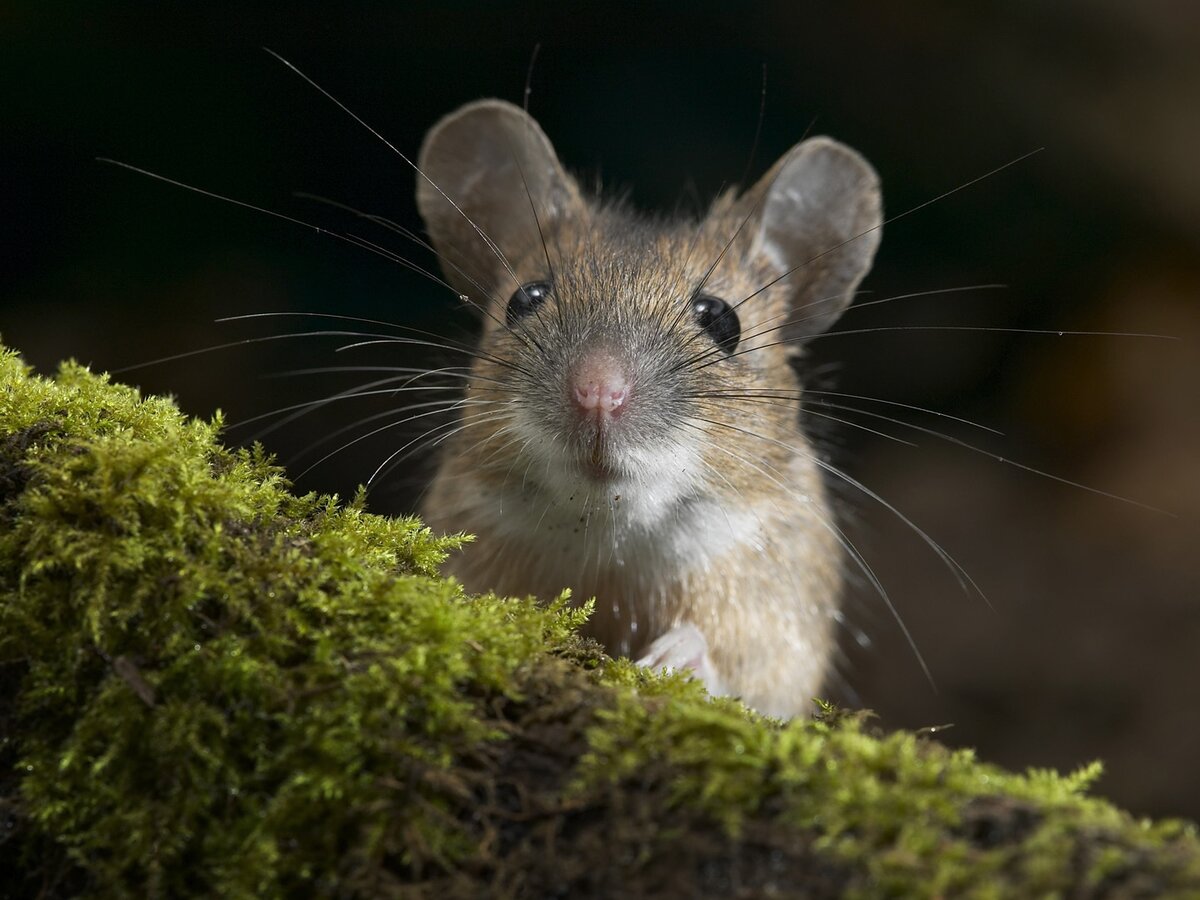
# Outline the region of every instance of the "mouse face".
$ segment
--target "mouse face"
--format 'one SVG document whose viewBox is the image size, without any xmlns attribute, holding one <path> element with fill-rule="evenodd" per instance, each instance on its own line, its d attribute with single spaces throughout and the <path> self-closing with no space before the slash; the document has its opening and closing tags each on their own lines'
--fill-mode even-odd
<svg viewBox="0 0 1200 900">
<path fill-rule="evenodd" d="M 467 404 L 486 403 L 503 413 L 475 430 L 493 452 L 486 466 L 500 476 L 520 469 L 522 484 L 548 492 L 560 504 L 605 507 L 619 496 L 626 514 L 644 522 L 661 517 L 681 501 L 719 489 L 729 490 L 724 473 L 736 469 L 725 456 L 740 430 L 778 440 L 771 417 L 754 408 L 748 417 L 721 395 L 789 389 L 782 345 L 749 352 L 755 342 L 767 344 L 770 303 L 734 305 L 750 291 L 727 274 L 714 275 L 697 291 L 713 261 L 707 251 L 712 241 L 701 223 L 665 228 L 640 227 L 622 211 L 585 207 L 547 236 L 547 250 L 511 260 L 513 290 L 504 297 L 504 271 L 489 301 Z"/>
<path fill-rule="evenodd" d="M 462 429 L 449 452 L 471 452 L 476 477 L 489 477 L 497 489 L 543 492 L 549 505 L 583 510 L 608 508 L 644 526 L 673 514 L 682 505 L 715 495 L 732 503 L 747 492 L 770 491 L 796 452 L 811 453 L 797 427 L 800 386 L 789 363 L 807 335 L 823 331 L 848 303 L 878 244 L 880 207 L 876 177 L 856 153 L 824 138 L 794 147 L 750 192 L 723 195 L 700 221 L 663 222 L 643 219 L 622 206 L 589 201 L 562 167 L 541 129 L 520 109 L 499 101 L 480 101 L 443 120 L 425 141 L 419 163 L 418 202 L 449 280 L 482 315 L 483 333 L 464 405 Z"/>
</svg>

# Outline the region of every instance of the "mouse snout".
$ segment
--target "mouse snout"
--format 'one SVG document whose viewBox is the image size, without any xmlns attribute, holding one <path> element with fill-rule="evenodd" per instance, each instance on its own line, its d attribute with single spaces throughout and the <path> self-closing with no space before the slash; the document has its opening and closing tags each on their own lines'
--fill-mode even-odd
<svg viewBox="0 0 1200 900">
<path fill-rule="evenodd" d="M 608 351 L 600 350 L 587 353 L 581 358 L 571 373 L 568 388 L 571 403 L 577 414 L 582 418 L 594 419 L 603 422 L 620 417 L 627 407 L 630 398 L 631 388 L 625 365 Z"/>
</svg>

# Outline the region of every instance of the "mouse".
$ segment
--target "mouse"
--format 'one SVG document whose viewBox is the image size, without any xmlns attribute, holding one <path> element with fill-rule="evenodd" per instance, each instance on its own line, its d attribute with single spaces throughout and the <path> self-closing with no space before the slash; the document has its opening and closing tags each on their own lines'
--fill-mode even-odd
<svg viewBox="0 0 1200 900">
<path fill-rule="evenodd" d="M 829 137 L 809 137 L 789 149 L 752 187 L 722 191 L 702 215 L 648 215 L 622 201 L 588 193 L 560 161 L 547 135 L 524 109 L 500 99 L 469 103 L 438 121 L 426 135 L 417 160 L 416 203 L 446 279 L 479 317 L 480 329 L 453 427 L 446 431 L 420 513 L 434 530 L 471 533 L 476 539 L 448 559 L 444 569 L 470 591 L 552 599 L 569 588 L 574 601 L 596 600 L 584 631 L 612 653 L 651 668 L 690 672 L 713 695 L 733 696 L 766 715 L 788 718 L 810 713 L 832 666 L 848 549 L 827 482 L 831 464 L 802 425 L 803 385 L 797 367 L 809 339 L 828 330 L 850 303 L 872 262 L 881 237 L 882 203 L 879 176 L 858 152 Z"/>
</svg>

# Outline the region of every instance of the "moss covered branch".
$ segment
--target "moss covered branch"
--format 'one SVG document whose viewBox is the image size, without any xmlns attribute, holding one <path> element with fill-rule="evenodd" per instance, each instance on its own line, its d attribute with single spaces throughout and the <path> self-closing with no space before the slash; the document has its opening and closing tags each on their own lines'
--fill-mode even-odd
<svg viewBox="0 0 1200 900">
<path fill-rule="evenodd" d="M 914 734 L 870 734 L 858 717 L 832 714 L 784 725 L 757 717 L 730 700 L 711 701 L 684 678 L 660 678 L 606 657 L 575 633 L 583 613 L 565 603 L 468 595 L 436 574 L 440 561 L 463 540 L 434 536 L 417 521 L 369 515 L 361 501 L 292 493 L 282 474 L 259 450 L 229 450 L 218 442 L 220 422 L 186 420 L 169 400 L 147 397 L 69 364 L 53 380 L 34 377 L 7 351 L 0 359 L 0 863 L 6 896 L 421 896 L 736 895 L 1153 896 L 1200 893 L 1200 843 L 1190 825 L 1137 821 L 1086 791 L 1097 769 L 1066 777 L 1047 772 L 1010 774 Z"/>
</svg>

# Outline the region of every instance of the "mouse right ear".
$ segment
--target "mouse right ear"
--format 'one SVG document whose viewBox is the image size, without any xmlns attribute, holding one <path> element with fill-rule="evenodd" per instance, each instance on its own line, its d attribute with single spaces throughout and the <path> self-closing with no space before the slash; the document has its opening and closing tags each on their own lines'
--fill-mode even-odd
<svg viewBox="0 0 1200 900">
<path fill-rule="evenodd" d="M 548 138 L 534 119 L 516 105 L 489 98 L 468 104 L 440 120 L 425 137 L 418 159 L 416 202 L 449 281 L 459 292 L 478 298 L 492 290 L 516 290 L 507 260 L 540 246 L 542 238 L 561 217 L 580 213 L 584 206 L 578 186 L 562 167 Z"/>
<path fill-rule="evenodd" d="M 815 137 L 794 146 L 745 196 L 745 201 L 757 204 L 751 251 L 777 273 L 780 284 L 789 294 L 789 310 L 783 329 L 784 340 L 799 340 L 826 331 L 852 301 L 857 286 L 868 271 L 881 238 L 882 205 L 878 175 L 866 160 L 851 148 L 827 137 Z"/>
</svg>

